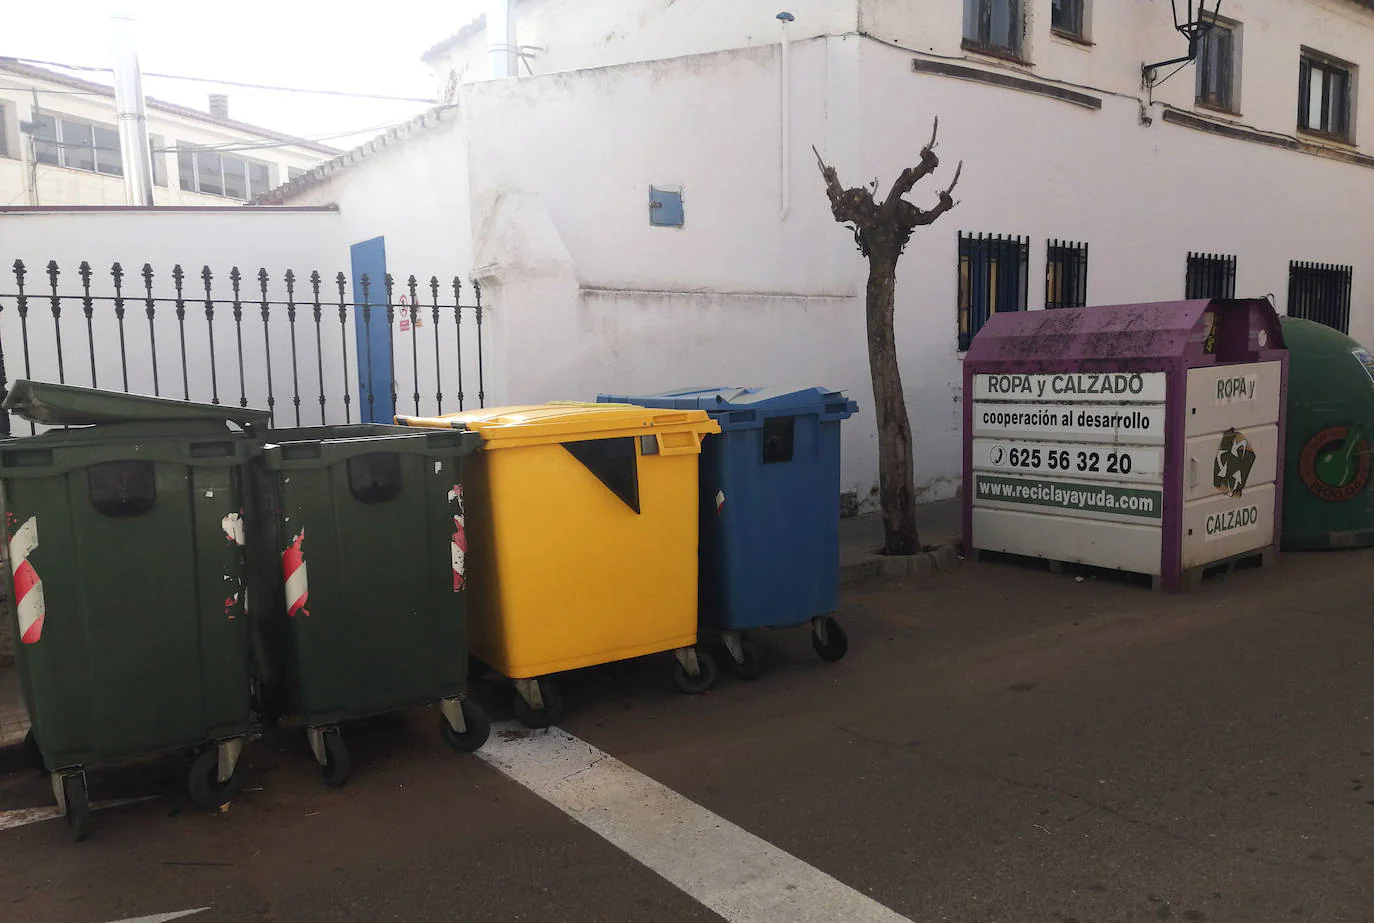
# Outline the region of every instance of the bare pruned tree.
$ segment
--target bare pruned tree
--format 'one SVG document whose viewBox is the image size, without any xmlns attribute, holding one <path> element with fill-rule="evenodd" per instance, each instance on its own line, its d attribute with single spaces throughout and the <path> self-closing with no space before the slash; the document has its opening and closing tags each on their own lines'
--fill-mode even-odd
<svg viewBox="0 0 1374 923">
<path fill-rule="evenodd" d="M 929 143 L 921 149 L 919 163 L 903 170 L 883 199 L 877 199 L 878 182 L 866 187 L 844 188 L 835 170 L 815 151 L 835 220 L 849 227 L 869 265 L 866 298 L 867 339 L 879 442 L 879 496 L 885 532 L 885 552 L 894 555 L 910 555 L 921 550 L 915 516 L 911 428 L 903 392 L 894 335 L 894 311 L 897 263 L 916 228 L 930 224 L 957 204 L 951 196 L 962 171 L 961 161 L 948 187 L 939 193 L 937 205 L 929 209 L 921 209 L 904 198 L 920 180 L 936 171 L 940 162 L 935 152 L 938 130 L 937 117 Z"/>
</svg>

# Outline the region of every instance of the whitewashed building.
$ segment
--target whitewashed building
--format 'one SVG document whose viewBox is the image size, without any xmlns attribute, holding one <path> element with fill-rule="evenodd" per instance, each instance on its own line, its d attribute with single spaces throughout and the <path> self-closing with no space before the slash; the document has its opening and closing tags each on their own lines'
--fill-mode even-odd
<svg viewBox="0 0 1374 923">
<path fill-rule="evenodd" d="M 10 58 L 0 57 L 0 207 L 125 205 L 124 171 L 112 88 Z M 152 154 L 155 204 L 188 206 L 227 205 L 243 202 L 297 176 L 340 151 L 328 146 L 230 119 L 227 96 L 212 96 L 207 112 L 148 98 L 147 112 Z"/>
<path fill-rule="evenodd" d="M 812 146 L 851 184 L 888 183 L 917 157 L 939 115 L 941 169 L 911 196 L 928 204 L 963 160 L 958 207 L 913 239 L 898 275 L 897 334 L 915 436 L 918 486 L 927 500 L 952 496 L 958 487 L 961 351 L 989 313 L 1064 305 L 1181 299 L 1187 294 L 1272 295 L 1280 310 L 1317 317 L 1374 342 L 1374 261 L 1367 243 L 1374 220 L 1374 105 L 1362 105 L 1360 71 L 1374 61 L 1374 9 L 1357 0 L 1222 0 L 1220 25 L 1204 40 L 1199 63 L 1162 68 L 1145 87 L 1141 65 L 1185 54 L 1167 0 L 795 0 L 783 8 L 738 0 L 506 0 L 428 53 L 445 105 L 357 151 L 321 165 L 259 200 L 260 204 L 337 205 L 341 237 L 396 274 L 474 271 L 489 307 L 488 401 L 547 400 L 698 384 L 819 384 L 847 390 L 870 408 L 862 300 L 866 267 L 849 234 L 831 219 Z M 876 481 L 876 441 L 871 414 L 860 413 L 845 429 L 845 481 L 871 502 Z"/>
</svg>

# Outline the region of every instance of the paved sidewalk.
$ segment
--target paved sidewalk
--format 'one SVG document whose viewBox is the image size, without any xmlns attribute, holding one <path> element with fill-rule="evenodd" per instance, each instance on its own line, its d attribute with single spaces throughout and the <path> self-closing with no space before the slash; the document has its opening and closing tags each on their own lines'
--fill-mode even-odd
<svg viewBox="0 0 1374 923">
<path fill-rule="evenodd" d="M 840 572 L 842 584 L 850 584 L 879 576 L 892 569 L 890 565 L 901 559 L 888 559 L 889 566 L 885 569 L 879 553 L 885 542 L 880 514 L 872 513 L 849 519 L 842 519 L 840 523 Z M 962 536 L 961 501 L 957 498 L 917 506 L 917 528 L 922 545 L 929 548 L 959 544 Z"/>
</svg>

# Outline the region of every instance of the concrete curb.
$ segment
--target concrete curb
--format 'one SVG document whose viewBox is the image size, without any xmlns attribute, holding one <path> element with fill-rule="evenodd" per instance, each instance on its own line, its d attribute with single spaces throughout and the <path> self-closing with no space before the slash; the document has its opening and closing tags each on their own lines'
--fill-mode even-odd
<svg viewBox="0 0 1374 923">
<path fill-rule="evenodd" d="M 875 553 L 867 556 L 862 560 L 840 566 L 840 585 L 850 585 L 872 580 L 923 581 L 941 573 L 948 573 L 958 568 L 963 561 L 960 543 L 938 545 L 928 551 L 909 556 L 888 556 Z"/>
</svg>

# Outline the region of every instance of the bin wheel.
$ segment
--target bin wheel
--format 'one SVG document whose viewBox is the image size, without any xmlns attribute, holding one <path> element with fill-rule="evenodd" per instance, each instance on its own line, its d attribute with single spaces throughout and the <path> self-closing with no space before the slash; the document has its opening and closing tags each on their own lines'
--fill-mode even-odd
<svg viewBox="0 0 1374 923">
<path fill-rule="evenodd" d="M 193 802 L 198 806 L 207 810 L 216 810 L 229 801 L 237 794 L 242 780 L 237 765 L 229 778 L 223 782 L 218 781 L 219 748 L 212 746 L 199 754 L 194 761 L 188 776 L 188 792 Z"/>
<path fill-rule="evenodd" d="M 78 772 L 62 777 L 62 786 L 66 809 L 65 818 L 74 841 L 79 842 L 86 840 L 89 834 L 90 822 L 90 808 L 88 792 L 84 775 Z"/>
<path fill-rule="evenodd" d="M 450 748 L 459 753 L 471 753 L 481 748 L 486 742 L 490 733 L 490 721 L 484 710 L 478 705 L 465 699 L 461 703 L 461 709 L 466 728 L 462 733 L 456 731 L 441 711 L 439 718 L 441 737 Z"/>
<path fill-rule="evenodd" d="M 323 730 L 322 737 L 326 760 L 320 769 L 325 786 L 332 788 L 341 788 L 351 776 L 351 761 L 349 752 L 338 728 L 334 727 Z"/>
<path fill-rule="evenodd" d="M 29 729 L 24 736 L 23 745 L 25 756 L 35 770 L 41 773 L 46 771 L 42 753 L 32 729 Z"/>
<path fill-rule="evenodd" d="M 832 617 L 826 617 L 825 621 L 827 640 L 823 644 L 816 632 L 812 632 L 812 646 L 820 658 L 828 662 L 836 662 L 840 660 L 846 655 L 848 648 L 847 636 L 839 622 Z"/>
<path fill-rule="evenodd" d="M 525 726 L 532 729 L 543 729 L 559 723 L 564 716 L 565 706 L 557 686 L 549 680 L 543 679 L 538 680 L 543 709 L 535 709 L 517 692 L 514 697 L 514 711 L 517 719 Z"/>
<path fill-rule="evenodd" d="M 702 694 L 714 687 L 718 677 L 718 668 L 714 657 L 707 651 L 699 647 L 696 652 L 697 661 L 699 666 L 699 673 L 695 676 L 690 675 L 680 661 L 675 662 L 672 677 L 674 683 L 682 693 L 690 695 Z"/>
<path fill-rule="evenodd" d="M 757 646 L 751 641 L 747 639 L 741 639 L 740 644 L 743 661 L 737 661 L 731 656 L 729 660 L 729 667 L 732 675 L 738 680 L 751 681 L 758 678 L 762 671 L 761 658 Z"/>
</svg>

